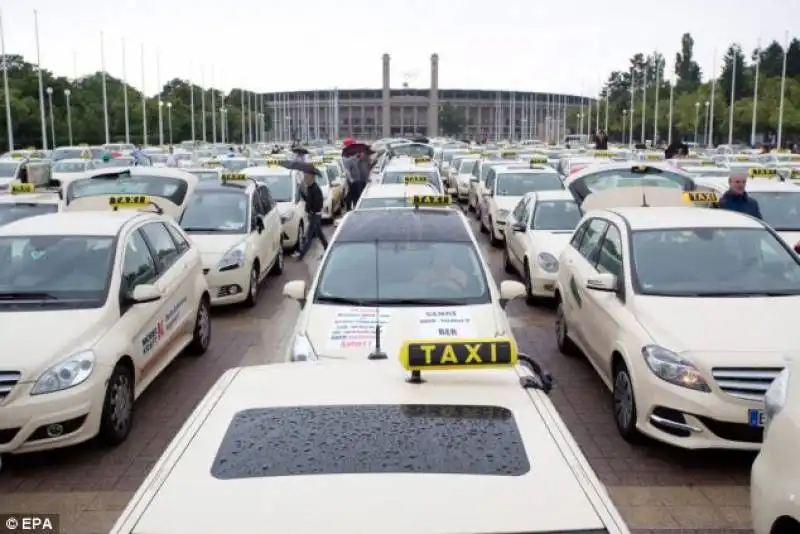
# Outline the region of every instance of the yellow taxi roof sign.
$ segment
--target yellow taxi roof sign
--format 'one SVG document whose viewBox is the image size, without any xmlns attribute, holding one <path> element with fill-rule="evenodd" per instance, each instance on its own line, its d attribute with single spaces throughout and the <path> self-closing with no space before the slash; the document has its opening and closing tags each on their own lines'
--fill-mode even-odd
<svg viewBox="0 0 800 534">
<path fill-rule="evenodd" d="M 518 152 L 514 151 L 505 151 L 501 152 L 501 157 L 505 158 L 516 157 L 518 156 Z"/>
<path fill-rule="evenodd" d="M 418 156 L 414 158 L 415 163 L 427 163 L 431 161 L 431 158 L 427 156 Z"/>
<path fill-rule="evenodd" d="M 682 196 L 683 200 L 688 204 L 706 203 L 707 204 L 715 204 L 719 202 L 719 197 L 716 192 L 708 191 L 692 191 L 688 192 L 684 192 Z"/>
<path fill-rule="evenodd" d="M 409 175 L 404 177 L 404 181 L 405 185 L 416 184 L 427 184 L 429 181 L 427 177 L 419 175 Z"/>
<path fill-rule="evenodd" d="M 610 158 L 613 154 L 609 151 L 598 150 L 593 153 L 594 158 L 595 157 L 600 158 Z"/>
<path fill-rule="evenodd" d="M 414 195 L 412 198 L 412 202 L 415 207 L 426 206 L 449 206 L 452 201 L 450 195 Z"/>
<path fill-rule="evenodd" d="M 144 195 L 117 195 L 109 197 L 109 206 L 115 209 L 122 208 L 141 208 L 150 206 L 152 203 L 149 197 Z"/>
<path fill-rule="evenodd" d="M 223 182 L 234 181 L 246 181 L 248 177 L 242 173 L 224 173 L 220 176 Z"/>
<path fill-rule="evenodd" d="M 217 160 L 211 160 L 203 162 L 203 167 L 208 168 L 216 168 L 221 166 L 221 162 Z"/>
<path fill-rule="evenodd" d="M 530 165 L 541 165 L 549 163 L 546 157 L 532 157 L 529 161 Z"/>
<path fill-rule="evenodd" d="M 267 166 L 272 167 L 278 167 L 279 165 L 279 160 L 271 158 L 270 158 L 266 160 L 266 162 Z"/>
<path fill-rule="evenodd" d="M 512 338 L 442 338 L 425 340 L 411 340 L 404 342 L 400 349 L 400 363 L 407 371 L 470 369 L 484 369 L 489 368 L 512 367 L 518 363 L 518 352 L 516 344 Z"/>
<path fill-rule="evenodd" d="M 701 167 L 702 166 L 716 166 L 716 162 L 715 162 L 711 160 L 704 160 L 700 162 Z"/>
<path fill-rule="evenodd" d="M 800 179 L 800 169 L 792 169 L 790 175 L 791 179 Z"/>
<path fill-rule="evenodd" d="M 749 177 L 774 177 L 778 174 L 776 169 L 764 168 L 749 168 L 747 172 Z"/>
<path fill-rule="evenodd" d="M 30 183 L 15 182 L 10 185 L 10 190 L 11 194 L 18 194 L 33 193 L 35 190 L 35 185 Z"/>
</svg>

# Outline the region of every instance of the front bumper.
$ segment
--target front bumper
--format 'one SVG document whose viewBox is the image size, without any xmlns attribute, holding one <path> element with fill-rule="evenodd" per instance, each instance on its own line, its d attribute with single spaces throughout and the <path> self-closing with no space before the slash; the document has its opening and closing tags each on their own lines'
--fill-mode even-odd
<svg viewBox="0 0 800 534">
<path fill-rule="evenodd" d="M 551 273 L 543 270 L 538 265 L 530 266 L 531 288 L 532 296 L 550 298 L 554 297 L 557 284 L 558 273 Z"/>
<path fill-rule="evenodd" d="M 247 299 L 250 279 L 250 267 L 245 265 L 234 269 L 220 272 L 216 267 L 212 267 L 204 266 L 203 271 L 206 277 L 211 297 L 211 306 L 223 306 L 242 302 Z"/>
</svg>

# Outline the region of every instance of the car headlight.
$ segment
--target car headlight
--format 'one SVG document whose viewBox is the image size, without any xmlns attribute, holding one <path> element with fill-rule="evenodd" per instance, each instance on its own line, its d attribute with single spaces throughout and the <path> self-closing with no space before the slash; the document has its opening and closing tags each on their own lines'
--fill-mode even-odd
<svg viewBox="0 0 800 534">
<path fill-rule="evenodd" d="M 281 223 L 284 224 L 292 220 L 294 216 L 294 212 L 290 211 L 283 213 L 280 214 Z"/>
<path fill-rule="evenodd" d="M 228 251 L 220 260 L 217 267 L 219 271 L 226 271 L 236 269 L 241 267 L 244 265 L 245 253 L 245 244 L 242 243 Z"/>
<path fill-rule="evenodd" d="M 647 345 L 642 348 L 642 354 L 650 370 L 658 377 L 665 381 L 678 386 L 704 392 L 710 392 L 710 388 L 697 369 L 692 363 L 682 358 L 674 352 L 657 345 Z"/>
<path fill-rule="evenodd" d="M 509 210 L 502 209 L 498 209 L 496 213 L 497 213 L 497 218 L 499 221 L 503 221 L 508 217 L 509 211 Z"/>
<path fill-rule="evenodd" d="M 554 273 L 558 272 L 559 267 L 559 263 L 557 259 L 552 255 L 548 253 L 544 252 L 538 255 L 537 260 L 539 267 L 543 270 L 548 273 Z"/>
<path fill-rule="evenodd" d="M 38 378 L 29 395 L 34 395 L 45 394 L 65 390 L 76 386 L 86 381 L 93 371 L 95 364 L 95 353 L 89 349 L 75 354 L 53 366 L 47 370 Z"/>
<path fill-rule="evenodd" d="M 765 417 L 764 424 L 766 429 L 772 419 L 777 416 L 784 406 L 788 395 L 789 373 L 789 368 L 784 368 L 773 381 L 767 390 L 764 397 L 765 407 Z"/>
<path fill-rule="evenodd" d="M 298 334 L 295 339 L 292 347 L 291 360 L 292 362 L 315 361 L 319 360 L 308 338 L 303 334 Z"/>
</svg>

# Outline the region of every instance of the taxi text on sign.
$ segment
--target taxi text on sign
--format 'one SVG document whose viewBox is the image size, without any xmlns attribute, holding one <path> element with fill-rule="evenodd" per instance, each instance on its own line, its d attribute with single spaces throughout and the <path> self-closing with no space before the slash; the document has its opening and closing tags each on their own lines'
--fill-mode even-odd
<svg viewBox="0 0 800 534">
<path fill-rule="evenodd" d="M 34 184 L 26 183 L 16 182 L 11 184 L 10 191 L 13 194 L 33 193 L 35 190 Z"/>
<path fill-rule="evenodd" d="M 516 365 L 518 354 L 516 344 L 512 338 L 462 338 L 445 340 L 440 339 L 422 340 L 411 340 L 404 343 L 400 350 L 400 360 L 403 367 L 409 371 L 505 367 Z"/>
<path fill-rule="evenodd" d="M 414 195 L 412 198 L 412 203 L 416 206 L 449 206 L 452 201 L 451 197 L 448 195 Z"/>
<path fill-rule="evenodd" d="M 119 196 L 113 196 L 109 198 L 109 206 L 116 208 L 138 208 L 150 206 L 151 202 L 149 197 L 141 195 L 123 195 Z"/>
</svg>

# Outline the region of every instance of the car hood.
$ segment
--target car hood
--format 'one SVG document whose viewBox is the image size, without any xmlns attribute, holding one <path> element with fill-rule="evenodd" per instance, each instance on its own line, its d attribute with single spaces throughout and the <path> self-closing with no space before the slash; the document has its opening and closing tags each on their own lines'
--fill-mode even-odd
<svg viewBox="0 0 800 534">
<path fill-rule="evenodd" d="M 242 242 L 245 236 L 241 234 L 227 234 L 223 235 L 207 234 L 198 234 L 190 233 L 189 235 L 192 241 L 197 247 L 203 261 L 203 266 L 208 266 L 211 264 L 216 264 L 223 255 Z"/>
<path fill-rule="evenodd" d="M 545 252 L 550 254 L 556 258 L 558 258 L 568 244 L 572 237 L 574 231 L 557 231 L 535 230 L 530 230 L 528 234 L 529 238 L 537 244 L 536 248 L 539 253 Z"/>
<path fill-rule="evenodd" d="M 5 349 L 0 357 L 0 369 L 21 372 L 23 381 L 35 380 L 46 369 L 80 350 L 91 348 L 103 332 L 100 326 L 103 320 L 104 309 L 96 309 L 0 312 L 0 319 L 4 327 L 0 330 L 0 343 Z"/>
<path fill-rule="evenodd" d="M 393 358 L 397 357 L 401 343 L 410 339 L 427 339 L 443 337 L 460 337 L 464 338 L 491 337 L 510 334 L 510 332 L 498 333 L 500 323 L 495 315 L 497 309 L 492 303 L 482 305 L 446 307 L 386 307 L 380 309 L 381 337 L 382 350 Z M 374 347 L 376 318 L 377 314 L 375 308 L 314 304 L 305 318 L 303 328 L 317 355 L 322 359 L 365 359 Z"/>
<path fill-rule="evenodd" d="M 511 212 L 519 203 L 522 197 L 516 196 L 504 196 L 496 195 L 493 197 L 498 209 L 502 209 Z"/>
</svg>

